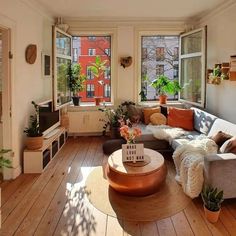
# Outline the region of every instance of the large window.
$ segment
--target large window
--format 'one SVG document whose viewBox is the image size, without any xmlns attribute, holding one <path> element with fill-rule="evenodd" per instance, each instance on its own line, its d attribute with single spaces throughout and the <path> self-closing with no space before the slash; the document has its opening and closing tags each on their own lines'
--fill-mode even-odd
<svg viewBox="0 0 236 236">
<path fill-rule="evenodd" d="M 141 101 L 153 101 L 157 99 L 158 95 L 153 87 L 150 86 L 150 83 L 159 76 L 162 75 L 168 76 L 171 80 L 178 79 L 178 69 L 179 67 L 178 60 L 176 60 L 176 53 L 178 52 L 179 42 L 179 36 L 171 36 L 157 35 L 155 36 L 142 36 L 141 39 L 141 92 L 142 96 L 141 97 Z M 177 99 L 173 95 L 168 97 L 169 100 Z"/>
<path fill-rule="evenodd" d="M 88 36 L 79 36 L 73 37 L 73 42 L 76 40 L 77 44 L 74 43 L 73 48 L 76 44 L 78 55 L 77 62 L 81 65 L 82 73 L 86 75 L 87 79 L 85 83 L 86 83 L 85 90 L 80 93 L 82 103 L 83 102 L 94 102 L 94 97 L 103 97 L 106 103 L 111 101 L 111 55 L 112 57 L 111 50 L 111 36 L 107 35 L 104 36 L 90 35 Z M 102 70 L 97 77 L 91 72 L 90 66 L 96 63 L 96 58 L 98 57 L 102 60 L 99 61 L 106 64 L 104 65 Z"/>
<path fill-rule="evenodd" d="M 198 105 L 204 106 L 205 100 L 205 28 L 203 28 L 181 35 L 181 51 L 180 58 L 181 62 L 180 67 L 180 83 L 183 88 L 180 94 L 180 99 L 187 102 Z"/>
</svg>

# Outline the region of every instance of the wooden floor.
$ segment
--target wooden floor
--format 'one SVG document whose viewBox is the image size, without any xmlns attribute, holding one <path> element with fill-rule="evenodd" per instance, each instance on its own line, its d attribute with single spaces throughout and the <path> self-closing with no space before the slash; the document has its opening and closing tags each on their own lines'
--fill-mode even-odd
<svg viewBox="0 0 236 236">
<path fill-rule="evenodd" d="M 76 235 L 123 236 L 130 235 L 141 236 L 162 235 L 166 236 L 173 235 L 197 235 L 201 236 L 208 235 L 236 235 L 236 200 L 225 201 L 222 210 L 219 221 L 215 224 L 211 224 L 206 221 L 203 214 L 202 203 L 200 199 L 196 199 L 184 210 L 168 218 L 152 222 L 136 222 L 122 221 L 104 214 L 85 201 L 84 196 L 83 182 L 91 167 L 103 165 L 107 161 L 107 157 L 103 155 L 102 148 L 103 138 L 99 137 L 83 137 L 74 139 L 70 138 L 66 144 L 60 152 L 41 175 L 22 175 L 12 181 L 1 183 L 2 193 L 2 228 L 0 232 L 0 236 L 21 235 L 23 236 L 34 235 L 44 236 L 49 235 Z"/>
</svg>

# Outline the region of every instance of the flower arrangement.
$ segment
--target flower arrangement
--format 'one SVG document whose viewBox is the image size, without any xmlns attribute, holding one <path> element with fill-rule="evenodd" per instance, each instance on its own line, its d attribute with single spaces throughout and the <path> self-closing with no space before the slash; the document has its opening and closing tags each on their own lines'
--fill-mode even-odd
<svg viewBox="0 0 236 236">
<path fill-rule="evenodd" d="M 135 141 L 136 137 L 142 136 L 141 135 L 141 131 L 140 129 L 136 127 L 132 128 L 128 128 L 130 127 L 126 125 L 123 125 L 120 129 L 120 135 L 126 140 L 128 144 L 135 143 Z"/>
</svg>

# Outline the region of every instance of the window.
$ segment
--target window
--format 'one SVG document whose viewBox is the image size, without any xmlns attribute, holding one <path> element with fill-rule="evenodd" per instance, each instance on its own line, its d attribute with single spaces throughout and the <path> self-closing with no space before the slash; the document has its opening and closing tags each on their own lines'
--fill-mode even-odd
<svg viewBox="0 0 236 236">
<path fill-rule="evenodd" d="M 200 28 L 202 29 L 195 30 L 191 32 L 181 35 L 181 39 L 180 70 L 180 83 L 183 88 L 180 94 L 180 100 L 193 104 L 204 106 L 205 104 L 205 39 L 206 37 L 205 28 Z"/>
<path fill-rule="evenodd" d="M 110 56 L 110 48 L 106 48 L 105 51 L 105 55 Z"/>
<path fill-rule="evenodd" d="M 112 78 L 111 75 L 112 70 L 111 63 L 112 58 L 111 55 L 111 35 L 101 35 L 103 36 L 95 35 L 79 36 L 73 37 L 73 44 L 75 39 L 77 43 L 76 49 L 78 47 L 78 62 L 81 66 L 83 75 L 84 73 L 87 79 L 85 83 L 86 83 L 85 90 L 80 92 L 81 100 L 82 103 L 94 102 L 92 98 L 95 95 L 100 97 L 104 97 L 105 102 L 111 102 L 111 90 L 112 92 L 111 83 Z M 104 62 L 103 71 L 98 75 L 100 76 L 95 76 L 89 68 L 92 64 L 96 62 L 98 56 L 102 64 Z M 110 87 L 105 89 L 105 84 L 109 84 Z"/>
<path fill-rule="evenodd" d="M 156 60 L 159 61 L 163 61 L 165 57 L 164 53 L 164 49 L 166 48 L 162 47 L 157 47 L 156 52 Z"/>
<path fill-rule="evenodd" d="M 95 91 L 94 88 L 94 84 L 87 84 L 86 89 L 86 97 L 89 98 L 93 98 L 94 96 Z"/>
<path fill-rule="evenodd" d="M 89 48 L 88 50 L 88 54 L 89 56 L 93 56 L 96 55 L 96 49 L 94 48 Z"/>
<path fill-rule="evenodd" d="M 87 68 L 87 73 L 86 73 L 88 81 L 89 80 L 94 79 L 94 75 L 92 73 L 90 68 L 89 67 L 88 65 Z"/>
<path fill-rule="evenodd" d="M 178 47 L 174 47 L 174 55 L 173 56 L 175 61 L 178 61 L 179 59 L 179 48 Z"/>
<path fill-rule="evenodd" d="M 73 48 L 73 62 L 77 62 L 78 60 L 78 49 L 77 48 Z"/>
<path fill-rule="evenodd" d="M 111 86 L 109 84 L 105 84 L 104 89 L 104 96 L 109 98 L 111 95 Z"/>
<path fill-rule="evenodd" d="M 158 95 L 153 87 L 150 86 L 150 83 L 160 75 L 164 75 L 172 79 L 177 79 L 178 72 L 179 66 L 178 61 L 174 61 L 174 54 L 175 48 L 178 48 L 179 42 L 179 36 L 152 35 L 153 36 L 142 36 L 141 39 L 141 80 L 139 93 L 140 95 L 141 101 L 152 101 L 156 100 Z M 168 96 L 168 100 L 173 100 L 178 99 L 173 96 Z"/>
</svg>

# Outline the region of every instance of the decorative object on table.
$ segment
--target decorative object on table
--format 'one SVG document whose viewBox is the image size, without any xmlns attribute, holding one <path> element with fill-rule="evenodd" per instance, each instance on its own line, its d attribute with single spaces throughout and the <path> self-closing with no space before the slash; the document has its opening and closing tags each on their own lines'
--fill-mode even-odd
<svg viewBox="0 0 236 236">
<path fill-rule="evenodd" d="M 218 191 L 218 189 L 217 188 L 213 188 L 209 186 L 204 186 L 203 191 L 202 189 L 201 195 L 204 205 L 204 210 L 206 219 L 210 222 L 212 223 L 216 223 L 218 220 L 221 208 L 221 204 L 223 201 L 223 191 Z"/>
<path fill-rule="evenodd" d="M 138 127 L 130 128 L 126 125 L 124 125 L 120 128 L 120 132 L 121 136 L 122 137 L 126 140 L 127 144 L 122 144 L 122 161 L 125 162 L 131 162 L 135 163 L 137 161 L 143 161 L 145 160 L 144 153 L 144 148 L 143 144 L 135 144 L 135 139 L 141 135 L 141 131 Z"/>
<path fill-rule="evenodd" d="M 232 55 L 230 58 L 230 63 L 229 78 L 230 80 L 235 81 L 236 79 L 236 55 Z"/>
<path fill-rule="evenodd" d="M 163 75 L 159 75 L 155 80 L 151 81 L 150 87 L 151 85 L 156 91 L 159 96 L 159 100 L 160 104 L 166 104 L 167 96 L 167 94 L 172 94 L 174 95 L 178 93 L 181 89 L 181 87 L 178 81 L 176 80 L 170 80 L 167 76 Z"/>
<path fill-rule="evenodd" d="M 124 68 L 129 67 L 132 63 L 132 57 L 130 56 L 126 57 L 121 57 L 120 60 L 120 65 Z"/>
<path fill-rule="evenodd" d="M 100 119 L 100 121 L 104 122 L 103 131 L 103 135 L 105 135 L 108 129 L 110 132 L 111 139 L 112 138 L 120 138 L 120 130 L 119 132 L 120 126 L 120 122 L 126 122 L 124 121 L 128 120 L 128 115 L 126 110 L 125 109 L 125 105 L 120 104 L 117 108 L 110 108 L 106 106 L 102 107 L 104 108 L 99 108 L 100 111 L 105 113 L 105 117 L 104 119 Z"/>
<path fill-rule="evenodd" d="M 103 59 L 99 56 L 96 56 L 95 61 L 96 62 L 92 62 L 90 66 L 88 67 L 91 71 L 92 74 L 97 78 L 98 86 L 105 85 L 98 81 L 103 81 L 102 79 L 104 75 L 104 73 L 107 69 L 106 63 L 107 65 L 108 61 L 109 60 L 101 60 Z M 103 98 L 103 96 L 94 96 L 96 106 L 99 105 Z M 99 94 L 99 90 L 98 88 L 98 92 Z"/>
<path fill-rule="evenodd" d="M 213 72 L 209 72 L 212 70 L 208 70 L 208 83 L 213 84 L 219 85 L 221 82 L 221 64 L 216 64 L 212 71 Z"/>
<path fill-rule="evenodd" d="M 11 161 L 5 158 L 4 157 L 5 154 L 10 152 L 12 150 L 8 149 L 1 149 L 0 152 L 0 170 L 2 167 L 11 168 L 12 168 L 11 163 Z"/>
<path fill-rule="evenodd" d="M 36 60 L 37 56 L 37 45 L 33 44 L 29 44 L 31 45 L 28 45 L 25 52 L 25 56 L 26 62 L 30 64 L 34 64 Z"/>
<path fill-rule="evenodd" d="M 41 131 L 40 132 L 39 121 L 39 107 L 34 101 L 30 102 L 33 104 L 35 110 L 35 114 L 30 116 L 30 118 L 29 127 L 24 129 L 24 133 L 28 134 L 27 135 L 26 144 L 27 149 L 32 150 L 38 149 L 42 147 L 43 145 L 43 135 Z"/>
<path fill-rule="evenodd" d="M 230 67 L 230 63 L 227 62 L 223 62 L 221 66 L 221 79 L 224 80 L 229 80 L 229 73 Z"/>
<path fill-rule="evenodd" d="M 72 98 L 74 106 L 78 106 L 81 98 L 79 95 L 79 92 L 83 91 L 85 87 L 86 76 L 85 75 L 81 73 L 82 69 L 80 64 L 76 63 L 72 63 L 74 64 L 69 64 L 68 69 L 69 84 L 70 91 L 71 91 L 73 95 Z"/>
</svg>

